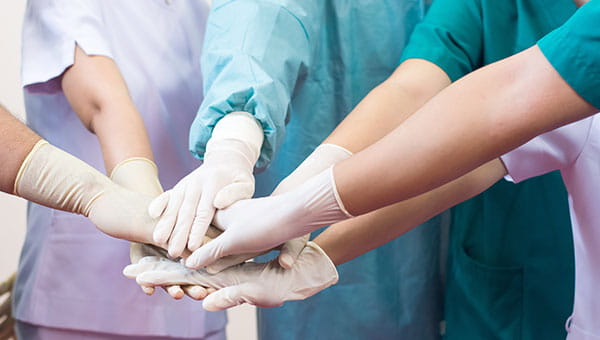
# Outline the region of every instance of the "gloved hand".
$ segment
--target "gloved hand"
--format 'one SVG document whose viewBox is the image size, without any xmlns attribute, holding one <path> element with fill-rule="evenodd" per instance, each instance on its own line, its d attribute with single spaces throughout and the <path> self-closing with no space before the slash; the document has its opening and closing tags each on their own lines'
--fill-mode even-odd
<svg viewBox="0 0 600 340">
<path fill-rule="evenodd" d="M 110 179 L 82 161 L 40 139 L 33 148 L 21 165 L 15 181 L 14 194 L 34 202 L 53 208 L 83 215 L 87 217 L 103 232 L 111 236 L 131 241 L 151 243 L 155 222 L 147 213 L 147 208 L 151 200 L 150 196 L 130 191 L 114 183 Z"/>
<path fill-rule="evenodd" d="M 289 191 L 297 187 L 329 167 L 352 156 L 351 152 L 340 146 L 332 144 L 322 144 L 317 147 L 291 174 L 281 181 L 271 195 L 272 196 L 278 195 Z M 278 257 L 279 264 L 286 269 L 291 268 L 301 251 L 309 240 L 310 234 L 305 235 L 288 241 L 281 246 L 280 253 Z M 216 273 L 230 266 L 238 264 L 262 254 L 263 253 L 252 253 L 254 254 L 231 255 L 220 259 L 205 269 L 210 273 Z"/>
<path fill-rule="evenodd" d="M 0 284 L 0 339 L 16 339 L 14 331 L 14 319 L 12 315 L 11 303 L 12 301 L 12 293 L 16 274 L 14 272 L 8 279 Z"/>
<path fill-rule="evenodd" d="M 257 122 L 250 114 L 243 112 L 235 112 L 227 115 L 216 124 L 211 138 L 207 144 L 203 165 L 185 177 L 172 189 L 166 192 L 153 201 L 149 209 L 150 216 L 160 218 L 154 233 L 155 243 L 163 245 L 168 244 L 169 254 L 174 257 L 180 256 L 186 247 L 193 251 L 200 246 L 207 229 L 213 218 L 216 208 L 222 209 L 241 199 L 246 199 L 252 197 L 254 190 L 253 168 L 259 156 L 264 136 L 262 129 Z"/>
<path fill-rule="evenodd" d="M 315 176 L 299 187 L 289 192 L 280 195 L 248 200 L 238 201 L 227 209 L 218 211 L 213 222 L 218 228 L 225 230 L 222 234 L 212 241 L 196 250 L 185 262 L 189 268 L 198 268 L 209 265 L 223 256 L 256 252 L 270 249 L 286 241 L 328 225 L 352 217 L 346 210 L 339 198 L 335 184 L 332 167 Z"/>
<path fill-rule="evenodd" d="M 157 197 L 164 191 L 158 178 L 158 169 L 156 165 L 152 160 L 141 157 L 133 157 L 125 160 L 116 165 L 111 172 L 110 177 L 114 182 L 130 190 L 148 195 L 152 197 Z M 137 263 L 138 260 L 146 256 L 166 256 L 166 252 L 156 246 L 138 243 L 130 243 L 130 257 L 131 263 Z M 181 299 L 185 293 L 179 285 L 172 285 L 174 286 L 163 287 L 169 295 L 176 299 Z M 142 291 L 148 295 L 154 294 L 154 287 L 141 286 Z"/>
<path fill-rule="evenodd" d="M 217 311 L 236 306 L 243 302 L 262 307 L 273 307 L 280 306 L 286 301 L 305 299 L 334 284 L 338 281 L 338 276 L 335 266 L 321 248 L 313 242 L 309 242 L 302 250 L 293 267 L 288 270 L 281 268 L 276 260 L 265 263 L 246 262 L 227 269 L 215 275 L 209 274 L 203 270 L 193 270 L 186 268 L 179 263 L 156 257 L 143 258 L 138 264 L 128 266 L 124 270 L 124 275 L 131 278 L 136 278 L 137 282 L 144 285 L 189 284 L 201 285 L 220 289 L 214 293 L 209 295 L 203 302 L 203 307 L 209 311 Z"/>
</svg>

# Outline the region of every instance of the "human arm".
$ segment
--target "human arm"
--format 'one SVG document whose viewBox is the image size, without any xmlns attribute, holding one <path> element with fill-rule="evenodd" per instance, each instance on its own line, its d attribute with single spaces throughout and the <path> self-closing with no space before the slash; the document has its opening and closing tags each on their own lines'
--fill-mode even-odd
<svg viewBox="0 0 600 340">
<path fill-rule="evenodd" d="M 350 218 L 349 212 L 360 214 L 409 198 L 441 185 L 474 167 L 519 145 L 538 134 L 595 112 L 594 108 L 569 87 L 535 46 L 519 54 L 476 71 L 450 86 L 430 101 L 391 133 L 375 144 L 347 160 L 337 164 L 332 171 L 325 172 L 288 195 L 251 201 L 242 201 L 231 207 L 224 217 L 238 209 L 239 216 L 258 214 L 269 206 L 286 207 L 270 218 L 254 223 L 252 228 L 244 227 L 253 231 L 252 235 L 242 232 L 232 219 L 225 218 L 227 230 L 216 240 L 222 240 L 197 251 L 190 260 L 191 266 L 201 266 L 223 255 L 263 248 L 322 226 Z"/>
<path fill-rule="evenodd" d="M 390 132 L 416 111 L 440 91 L 450 84 L 450 79 L 443 69 L 431 62 L 423 59 L 408 59 L 401 64 L 389 78 L 370 92 L 335 129 L 324 141 L 323 144 L 332 144 L 341 146 L 355 153 L 360 151 L 379 140 Z"/>
<path fill-rule="evenodd" d="M 64 72 L 61 83 L 63 91 L 73 110 L 81 120 L 85 127 L 97 136 L 101 147 L 107 173 L 111 173 L 113 168 L 119 163 L 129 158 L 140 157 L 152 160 L 153 156 L 149 140 L 143 120 L 134 105 L 130 97 L 129 92 L 116 64 L 110 57 L 86 54 L 80 47 L 76 45 L 73 65 Z"/>
<path fill-rule="evenodd" d="M 158 214 L 162 214 L 157 230 L 157 242 L 168 242 L 171 255 L 177 255 L 186 247 L 196 249 L 216 210 L 224 208 L 237 200 L 251 197 L 254 192 L 253 170 L 256 164 L 259 168 L 266 166 L 283 140 L 285 133 L 285 123 L 288 118 L 292 93 L 301 82 L 307 71 L 315 41 L 314 32 L 319 26 L 323 3 L 312 1 L 218 1 L 213 3 L 208 21 L 201 65 L 204 77 L 205 97 L 190 131 L 190 150 L 198 157 L 204 159 L 204 164 L 156 201 Z M 236 21 L 228 20 L 235 15 Z"/>
<path fill-rule="evenodd" d="M 275 260 L 265 263 L 244 263 L 227 269 L 213 276 L 204 270 L 193 271 L 178 263 L 152 258 L 146 258 L 137 265 L 132 265 L 124 270 L 125 275 L 147 285 L 176 284 L 200 284 L 220 289 L 204 300 L 204 308 L 211 311 L 225 309 L 244 303 L 265 307 L 279 306 L 287 301 L 307 298 L 337 282 L 337 273 L 334 266 L 343 263 L 399 236 L 440 212 L 481 192 L 503 177 L 506 171 L 501 161 L 497 159 L 484 165 L 461 178 L 420 196 L 361 217 L 332 226 L 307 245 L 301 252 L 295 265 L 291 269 L 283 270 Z"/>
</svg>

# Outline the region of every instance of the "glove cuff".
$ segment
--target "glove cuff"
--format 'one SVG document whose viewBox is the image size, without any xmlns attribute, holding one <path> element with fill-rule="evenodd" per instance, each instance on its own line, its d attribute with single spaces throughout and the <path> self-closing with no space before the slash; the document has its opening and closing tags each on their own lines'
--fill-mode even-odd
<svg viewBox="0 0 600 340">
<path fill-rule="evenodd" d="M 330 258 L 322 248 L 316 243 L 312 241 L 308 241 L 306 246 L 311 248 L 321 255 L 321 257 L 323 260 L 323 264 L 322 268 L 327 270 L 323 271 L 332 277 L 327 281 L 327 287 L 328 287 L 337 283 L 339 279 L 339 275 L 337 269 L 335 265 Z"/>
<path fill-rule="evenodd" d="M 262 128 L 254 117 L 250 114 L 246 112 L 234 112 L 225 116 L 216 124 L 211 137 L 206 146 L 205 160 L 209 160 L 211 153 L 225 149 L 233 149 L 238 152 L 243 154 L 253 167 L 259 157 L 264 138 L 264 133 Z M 240 141 L 243 146 L 240 146 Z"/>
<path fill-rule="evenodd" d="M 116 165 L 111 172 L 110 177 L 113 182 L 133 191 L 143 193 L 155 197 L 161 194 L 163 191 L 162 187 L 158 178 L 158 169 L 155 163 L 150 159 L 142 157 L 132 157 L 121 162 Z"/>
</svg>

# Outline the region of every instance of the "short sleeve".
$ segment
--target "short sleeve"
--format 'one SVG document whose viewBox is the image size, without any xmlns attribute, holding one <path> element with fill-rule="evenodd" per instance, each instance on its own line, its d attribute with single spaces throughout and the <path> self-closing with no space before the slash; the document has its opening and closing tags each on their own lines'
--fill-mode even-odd
<svg viewBox="0 0 600 340">
<path fill-rule="evenodd" d="M 471 72 L 481 63 L 482 53 L 482 30 L 481 5 L 479 0 L 435 0 L 423 21 L 416 26 L 407 46 L 403 52 L 401 62 L 410 59 L 422 59 L 432 62 L 446 72 L 450 79 L 454 81 Z"/>
<path fill-rule="evenodd" d="M 595 107 L 600 109 L 600 32 L 598 28 L 600 24 L 600 0 L 592 0 L 578 10 L 567 22 L 538 41 L 538 45 L 543 54 L 564 80 L 583 98 Z"/>
<path fill-rule="evenodd" d="M 22 50 L 22 85 L 32 91 L 45 92 L 51 92 L 60 91 L 60 83 L 56 80 L 74 61 L 75 46 L 79 45 L 88 55 L 103 55 L 112 58 L 110 44 L 104 32 L 101 5 L 99 1 L 85 0 L 30 0 L 27 6 L 23 25 Z"/>
<path fill-rule="evenodd" d="M 556 170 L 560 170 L 569 166 L 575 162 L 581 153 L 588 139 L 594 117 L 589 118 L 575 122 L 546 133 L 535 138 L 518 148 L 502 156 L 501 158 L 508 172 L 506 179 L 513 182 L 519 182 L 529 178 L 534 177 Z"/>
</svg>

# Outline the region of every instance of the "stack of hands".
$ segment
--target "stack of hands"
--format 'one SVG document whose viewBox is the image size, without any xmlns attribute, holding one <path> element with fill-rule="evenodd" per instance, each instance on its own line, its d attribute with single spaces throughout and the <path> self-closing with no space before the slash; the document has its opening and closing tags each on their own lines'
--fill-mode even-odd
<svg viewBox="0 0 600 340">
<path fill-rule="evenodd" d="M 147 294 L 152 294 L 156 286 L 164 287 L 174 298 L 182 298 L 184 293 L 197 300 L 204 299 L 203 305 L 206 310 L 215 311 L 246 303 L 263 307 L 279 306 L 286 301 L 304 299 L 336 283 L 338 276 L 335 266 L 323 250 L 316 244 L 308 241 L 311 230 L 338 220 L 340 216 L 320 216 L 318 226 L 312 221 L 303 221 L 303 209 L 310 209 L 313 202 L 305 202 L 296 188 L 312 180 L 318 186 L 330 180 L 327 170 L 334 164 L 351 156 L 350 152 L 338 146 L 327 144 L 321 145 L 289 176 L 280 183 L 269 198 L 250 199 L 254 192 L 254 165 L 258 158 L 262 141 L 262 131 L 253 118 L 244 113 L 227 114 L 217 125 L 207 148 L 203 165 L 181 180 L 175 187 L 163 193 L 157 181 L 154 186 L 132 184 L 154 182 L 149 180 L 140 180 L 140 173 L 152 173 L 133 166 L 131 162 L 116 167 L 111 177 L 115 182 L 135 191 L 142 192 L 156 197 L 149 206 L 148 213 L 156 222 L 152 237 L 152 245 L 132 244 L 131 264 L 123 270 L 124 275 L 135 280 Z M 249 262 L 255 257 L 272 250 L 280 250 L 277 259 L 264 263 Z M 168 249 L 168 254 L 157 247 Z"/>
<path fill-rule="evenodd" d="M 259 155 L 263 136 L 262 130 L 248 113 L 228 114 L 218 123 L 206 150 L 204 164 L 184 178 L 172 189 L 164 193 L 158 178 L 158 169 L 152 160 L 141 157 L 127 158 L 112 169 L 110 179 L 80 160 L 42 140 L 38 141 L 22 163 L 15 180 L 13 193 L 36 203 L 86 216 L 103 232 L 114 237 L 133 241 L 130 254 L 132 264 L 124 269 L 124 275 L 135 279 L 146 294 L 152 294 L 156 286 L 162 286 L 173 298 L 181 298 L 186 294 L 195 299 L 206 299 L 204 305 L 207 310 L 225 309 L 245 302 L 260 306 L 277 306 L 288 300 L 304 299 L 336 283 L 338 275 L 334 264 L 317 244 L 308 241 L 310 231 L 349 217 L 337 197 L 330 166 L 351 156 L 347 150 L 331 144 L 321 145 L 289 176 L 280 183 L 270 197 L 250 199 L 254 192 L 253 169 Z M 280 251 L 278 258 L 268 263 L 246 262 L 256 256 L 275 249 Z M 183 257 L 187 260 L 174 260 Z"/>
</svg>

